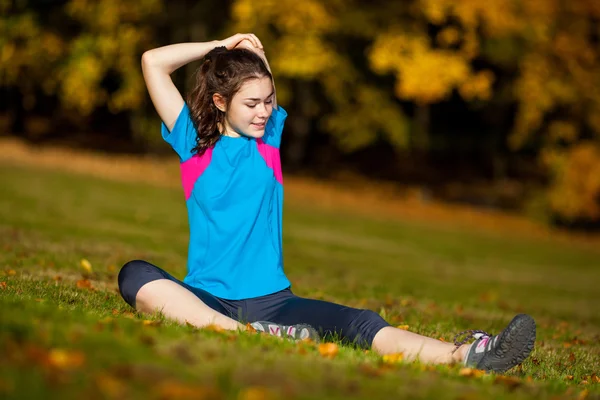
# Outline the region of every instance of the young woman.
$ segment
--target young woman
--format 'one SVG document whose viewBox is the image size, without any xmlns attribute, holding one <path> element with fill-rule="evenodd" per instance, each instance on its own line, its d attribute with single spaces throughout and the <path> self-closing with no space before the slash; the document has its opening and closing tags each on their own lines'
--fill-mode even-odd
<svg viewBox="0 0 600 400">
<path fill-rule="evenodd" d="M 527 315 L 517 315 L 499 335 L 492 336 L 481 331 L 468 331 L 476 340 L 471 344 L 459 343 L 451 344 L 392 327 L 375 312 L 299 297 L 293 294 L 283 269 L 282 254 L 282 216 L 283 182 L 279 153 L 280 140 L 287 113 L 277 103 L 272 76 L 260 41 L 254 34 L 237 34 L 221 41 L 176 44 L 147 51 L 142 58 L 143 75 L 152 101 L 163 122 L 162 135 L 180 157 L 182 178 L 190 226 L 188 272 L 183 283 L 149 262 L 137 260 L 125 264 L 118 277 L 121 294 L 130 305 L 143 312 L 161 311 L 168 318 L 202 327 L 211 324 L 230 330 L 246 329 L 244 323 L 250 322 L 257 330 L 295 339 L 311 338 L 316 341 L 322 335 L 335 333 L 345 341 L 372 348 L 380 354 L 403 352 L 406 358 L 432 363 L 460 362 L 477 368 L 501 372 L 521 363 L 533 349 L 535 338 L 535 322 Z M 185 102 L 169 75 L 181 66 L 198 59 L 203 59 L 198 71 L 196 85 Z"/>
</svg>

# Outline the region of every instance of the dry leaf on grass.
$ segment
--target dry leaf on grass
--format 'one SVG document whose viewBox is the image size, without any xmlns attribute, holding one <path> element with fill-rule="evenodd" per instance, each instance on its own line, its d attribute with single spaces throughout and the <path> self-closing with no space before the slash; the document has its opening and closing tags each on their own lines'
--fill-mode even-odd
<svg viewBox="0 0 600 400">
<path fill-rule="evenodd" d="M 403 330 L 407 330 L 409 329 L 409 325 L 399 325 L 395 327 L 398 329 Z"/>
<path fill-rule="evenodd" d="M 248 387 L 241 390 L 238 395 L 237 400 L 267 400 L 276 398 L 273 392 L 269 389 L 263 386 L 251 386 L 253 387 Z"/>
<path fill-rule="evenodd" d="M 161 325 L 161 321 L 157 320 L 143 320 L 143 322 L 142 322 L 144 326 L 157 326 Z"/>
<path fill-rule="evenodd" d="M 51 366 L 62 369 L 74 369 L 79 368 L 83 366 L 85 362 L 85 354 L 79 351 L 72 351 L 61 349 L 52 349 L 48 354 L 48 361 Z"/>
<path fill-rule="evenodd" d="M 78 288 L 93 289 L 93 287 L 91 283 L 88 279 L 80 279 L 82 280 L 78 280 L 76 284 Z"/>
<path fill-rule="evenodd" d="M 84 258 L 80 260 L 80 264 L 81 268 L 87 273 L 90 274 L 94 271 L 93 270 L 91 263 L 86 259 Z"/>
<path fill-rule="evenodd" d="M 127 385 L 122 381 L 110 375 L 106 374 L 100 374 L 95 377 L 94 381 L 96 385 L 102 394 L 108 398 L 123 398 L 125 393 L 127 389 Z"/>
<path fill-rule="evenodd" d="M 333 343 L 323 343 L 319 345 L 319 352 L 323 357 L 332 359 L 333 358 L 338 354 L 339 350 L 339 348 L 337 344 Z"/>
<path fill-rule="evenodd" d="M 403 353 L 395 353 L 393 354 L 389 354 L 385 355 L 382 357 L 382 361 L 387 364 L 396 364 L 402 362 L 402 361 L 404 357 Z"/>
<path fill-rule="evenodd" d="M 206 326 L 201 329 L 203 330 L 215 332 L 221 333 L 225 331 L 225 329 L 217 325 L 213 324 L 210 324 Z"/>
<path fill-rule="evenodd" d="M 461 368 L 459 372 L 459 376 L 463 376 L 470 377 L 478 378 L 483 376 L 487 373 L 485 371 L 472 368 L 470 368 L 464 367 L 466 368 Z"/>
<path fill-rule="evenodd" d="M 6 289 L 7 285 L 6 282 L 2 281 L 4 282 L 0 282 L 0 289 Z"/>
<path fill-rule="evenodd" d="M 208 386 L 190 385 L 170 380 L 172 381 L 166 381 L 159 385 L 158 390 L 159 398 L 167 400 L 176 399 L 207 399 L 205 400 L 214 399 L 220 399 L 224 397 L 216 388 Z"/>
</svg>

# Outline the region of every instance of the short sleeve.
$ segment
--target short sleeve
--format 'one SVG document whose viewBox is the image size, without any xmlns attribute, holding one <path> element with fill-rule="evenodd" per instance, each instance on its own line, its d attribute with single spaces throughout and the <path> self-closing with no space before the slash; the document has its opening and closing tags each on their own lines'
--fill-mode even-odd
<svg viewBox="0 0 600 400">
<path fill-rule="evenodd" d="M 285 121 L 287 117 L 287 113 L 283 107 L 279 106 L 276 108 L 274 108 L 265 128 L 265 133 L 263 139 L 264 142 L 269 145 L 278 148 L 280 147 L 281 138 L 284 125 Z"/>
<path fill-rule="evenodd" d="M 179 156 L 181 162 L 187 161 L 189 159 L 193 156 L 192 150 L 196 144 L 197 131 L 193 124 L 187 104 L 184 104 L 172 130 L 170 132 L 164 123 L 161 124 L 161 133 L 164 140 L 172 146 L 172 147 Z"/>
</svg>

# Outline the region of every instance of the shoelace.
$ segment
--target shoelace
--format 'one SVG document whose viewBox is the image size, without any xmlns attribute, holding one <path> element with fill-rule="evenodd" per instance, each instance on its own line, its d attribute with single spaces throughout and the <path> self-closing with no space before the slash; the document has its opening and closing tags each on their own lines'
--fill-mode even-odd
<svg viewBox="0 0 600 400">
<path fill-rule="evenodd" d="M 453 354 L 461 346 L 466 343 L 473 338 L 478 339 L 482 337 L 482 336 L 486 336 L 491 337 L 491 335 L 485 331 L 481 330 L 466 330 L 456 334 L 453 340 L 454 344 L 457 347 L 453 350 Z M 467 335 L 461 341 L 457 341 L 457 339 L 465 335 Z"/>
</svg>

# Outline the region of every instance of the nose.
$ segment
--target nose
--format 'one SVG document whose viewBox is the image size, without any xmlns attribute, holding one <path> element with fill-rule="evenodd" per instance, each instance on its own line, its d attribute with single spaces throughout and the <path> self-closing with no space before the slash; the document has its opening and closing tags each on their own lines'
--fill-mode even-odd
<svg viewBox="0 0 600 400">
<path fill-rule="evenodd" d="M 258 111 L 258 116 L 261 118 L 267 118 L 269 115 L 269 113 L 267 109 L 267 105 L 263 103 L 261 103 L 260 106 L 257 111 Z"/>
</svg>

